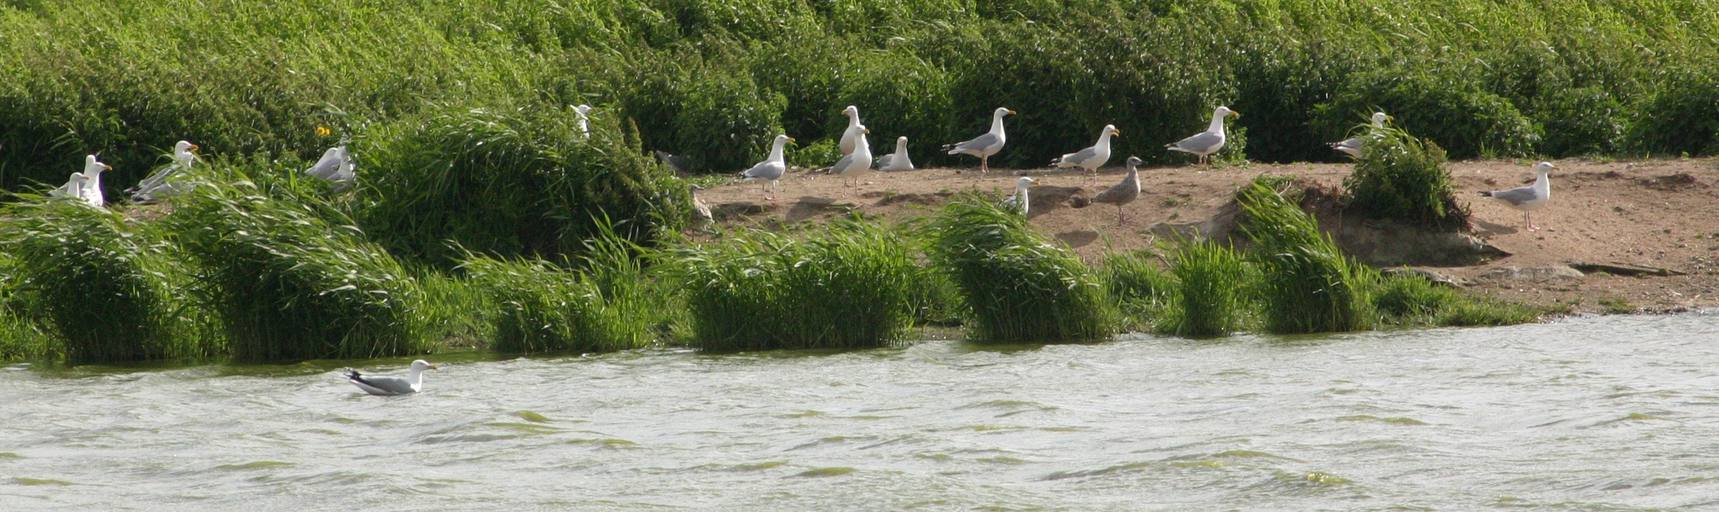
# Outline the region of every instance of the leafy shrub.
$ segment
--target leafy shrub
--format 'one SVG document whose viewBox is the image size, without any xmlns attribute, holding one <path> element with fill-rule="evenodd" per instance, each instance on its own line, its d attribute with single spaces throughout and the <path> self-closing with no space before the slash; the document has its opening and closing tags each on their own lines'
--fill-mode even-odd
<svg viewBox="0 0 1719 512">
<path fill-rule="evenodd" d="M 1435 143 L 1417 138 L 1399 129 L 1388 127 L 1368 131 L 1369 137 L 1351 175 L 1343 180 L 1349 208 L 1373 218 L 1395 220 L 1431 229 L 1458 230 L 1467 227 L 1468 211 L 1456 202 L 1450 174 L 1446 168 L 1444 151 Z"/>
<path fill-rule="evenodd" d="M 1541 137 L 1539 128 L 1505 98 L 1482 90 L 1468 78 L 1456 73 L 1418 73 L 1397 68 L 1360 74 L 1329 103 L 1318 106 L 1324 133 L 1334 133 L 1350 124 L 1348 116 L 1355 112 L 1368 112 L 1380 109 L 1393 114 L 1399 126 L 1408 127 L 1425 134 L 1456 158 L 1471 158 L 1483 156 L 1526 156 L 1532 154 Z"/>
<path fill-rule="evenodd" d="M 168 254 L 171 249 L 162 241 L 125 224 L 119 215 L 74 201 L 35 199 L 10 205 L 0 217 L 5 219 L 3 245 L 18 260 L 8 269 L 17 275 L 10 277 L 27 297 L 28 314 L 37 315 L 58 350 L 70 364 L 101 363 L 204 357 L 220 345 L 217 338 L 206 338 L 196 324 L 198 320 L 174 289 L 184 284 L 184 275 Z M 29 331 L 16 324 L 7 331 L 8 338 L 29 337 Z"/>
<path fill-rule="evenodd" d="M 1597 87 L 1580 87 L 1552 91 L 1541 97 L 1535 109 L 1535 115 L 1545 127 L 1545 138 L 1541 146 L 1541 152 L 1556 157 L 1607 154 L 1615 153 L 1620 147 L 1626 132 L 1628 121 L 1624 107 L 1605 90 Z"/>
<path fill-rule="evenodd" d="M 738 70 L 712 64 L 665 61 L 643 65 L 635 71 L 637 83 L 625 93 L 623 107 L 626 115 L 636 120 L 646 148 L 666 151 L 689 158 L 693 168 L 721 173 L 738 172 L 763 159 L 773 138 L 781 132 L 780 123 L 788 103 L 781 95 L 762 88 L 751 77 Z M 665 54 L 664 59 L 686 58 Z"/>
<path fill-rule="evenodd" d="M 1249 276 L 1242 256 L 1229 246 L 1207 241 L 1184 241 L 1173 253 L 1171 271 L 1179 285 L 1171 299 L 1171 304 L 1157 323 L 1158 331 L 1186 337 L 1213 337 L 1226 335 L 1242 328 L 1247 315 Z"/>
<path fill-rule="evenodd" d="M 691 206 L 686 190 L 661 165 L 621 140 L 618 128 L 600 118 L 592 120 L 589 140 L 578 135 L 570 113 L 523 108 L 456 110 L 431 115 L 378 130 L 375 145 L 360 145 L 358 154 L 365 157 L 362 194 L 368 199 L 359 217 L 362 226 L 395 253 L 447 267 L 460 261 L 462 249 L 505 257 L 572 255 L 582 250 L 584 240 L 598 234 L 597 218 L 613 218 L 622 235 L 631 240 L 648 241 L 655 232 L 678 230 Z"/>
<path fill-rule="evenodd" d="M 1098 340 L 1113 335 L 1114 315 L 1101 282 L 1081 260 L 1065 248 L 1053 245 L 1029 228 L 1023 216 L 999 206 L 987 198 L 971 195 L 953 201 L 928 225 L 931 241 L 929 253 L 934 265 L 949 275 L 961 292 L 962 301 L 973 311 L 968 325 L 972 337 L 979 341 L 1041 343 Z"/>
<path fill-rule="evenodd" d="M 812 348 L 867 348 L 901 344 L 915 314 L 914 286 L 922 272 L 915 266 L 905 243 L 896 235 L 876 226 L 859 223 L 841 223 L 802 242 L 764 231 L 746 231 L 717 244 L 684 247 L 675 258 L 678 276 L 692 316 L 694 345 L 705 350 L 758 350 Z"/>
<path fill-rule="evenodd" d="M 1295 203 L 1288 200 L 1266 183 L 1256 181 L 1242 192 L 1240 204 L 1246 216 L 1241 224 L 1244 232 L 1255 245 L 1253 252 L 1263 277 L 1261 283 L 1265 328 L 1274 333 L 1342 332 L 1362 329 L 1368 326 L 1365 275 L 1360 264 L 1346 257 L 1328 235 L 1320 231 L 1316 221 Z"/>
<path fill-rule="evenodd" d="M 328 206 L 267 197 L 238 168 L 221 168 L 200 180 L 195 194 L 179 202 L 167 222 L 177 240 L 197 264 L 194 291 L 219 320 L 234 358 L 241 361 L 279 361 L 326 358 L 363 358 L 423 353 L 430 349 L 427 331 L 430 323 L 419 285 L 382 247 L 365 240 L 361 231 L 353 225 L 329 223 L 318 210 L 328 210 Z M 232 176 L 235 182 L 211 178 L 215 176 Z M 277 168 L 258 172 L 293 172 Z"/>
<path fill-rule="evenodd" d="M 882 51 L 857 52 L 854 69 L 847 70 L 851 78 L 840 82 L 835 104 L 861 106 L 862 120 L 872 132 L 869 138 L 874 154 L 893 152 L 896 136 L 909 136 L 909 153 L 917 164 L 927 165 L 944 152 L 938 151 L 940 144 L 963 139 L 951 131 L 954 121 L 949 78 L 943 70 L 906 49 L 898 48 Z M 846 126 L 846 118 L 838 114 L 826 116 L 825 133 L 837 140 Z"/>
<path fill-rule="evenodd" d="M 1719 67 L 1710 65 L 1703 68 L 1673 72 L 1661 80 L 1637 110 L 1632 123 L 1631 137 L 1639 151 L 1674 155 L 1681 154 L 1710 154 L 1719 152 Z"/>
</svg>

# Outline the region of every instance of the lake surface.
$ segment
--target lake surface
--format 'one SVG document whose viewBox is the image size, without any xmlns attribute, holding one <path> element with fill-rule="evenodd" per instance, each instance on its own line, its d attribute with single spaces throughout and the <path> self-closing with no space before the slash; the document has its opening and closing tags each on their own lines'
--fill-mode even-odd
<svg viewBox="0 0 1719 512">
<path fill-rule="evenodd" d="M 19 365 L 0 370 L 0 510 L 436 510 L 511 509 L 638 510 L 1621 510 L 1719 507 L 1719 315 L 1579 318 L 1528 326 L 1283 338 L 1245 336 L 1210 342 L 1136 335 L 1104 344 L 991 348 L 939 340 L 901 349 L 854 352 L 704 355 L 683 351 L 648 351 L 587 357 L 442 360 L 421 395 L 386 398 L 366 396 L 340 378 L 336 363 L 283 366 L 45 370 Z M 384 372 L 399 372 L 405 360 L 357 362 Z"/>
</svg>

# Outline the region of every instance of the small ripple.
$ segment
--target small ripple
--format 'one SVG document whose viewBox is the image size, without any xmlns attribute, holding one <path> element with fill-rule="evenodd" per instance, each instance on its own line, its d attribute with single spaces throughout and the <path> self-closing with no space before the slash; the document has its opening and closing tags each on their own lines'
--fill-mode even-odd
<svg viewBox="0 0 1719 512">
<path fill-rule="evenodd" d="M 825 467 L 821 468 L 816 468 L 804 471 L 793 475 L 795 477 L 827 477 L 844 476 L 853 473 L 857 469 L 850 467 Z"/>
<path fill-rule="evenodd" d="M 23 459 L 24 457 L 16 453 L 12 452 L 0 452 L 0 461 L 13 460 Z"/>
<path fill-rule="evenodd" d="M 215 466 L 214 469 L 226 471 L 242 471 L 283 468 L 296 466 L 290 462 L 267 460 L 256 461 L 238 464 L 226 464 Z"/>
<path fill-rule="evenodd" d="M 1095 469 L 1085 470 L 1061 471 L 1054 472 L 1042 478 L 1042 480 L 1051 481 L 1070 479 L 1085 478 L 1108 475 L 1116 473 L 1128 473 L 1142 471 L 1150 468 L 1155 464 L 1151 462 L 1134 462 Z"/>
<path fill-rule="evenodd" d="M 551 420 L 541 414 L 527 410 L 521 410 L 513 413 L 513 415 L 529 422 L 538 423 L 547 423 Z"/>
<path fill-rule="evenodd" d="M 14 477 L 13 482 L 18 485 L 29 486 L 67 486 L 74 484 L 68 481 L 55 479 L 48 479 L 21 477 Z"/>
<path fill-rule="evenodd" d="M 563 444 L 593 446 L 604 449 L 625 449 L 637 447 L 638 443 L 626 439 L 616 438 L 582 438 L 580 439 L 571 439 L 563 442 Z"/>
<path fill-rule="evenodd" d="M 1369 415 L 1351 415 L 1339 417 L 1335 420 L 1342 422 L 1359 422 L 1378 423 L 1403 426 L 1426 426 L 1428 423 L 1409 417 L 1381 417 Z"/>
</svg>

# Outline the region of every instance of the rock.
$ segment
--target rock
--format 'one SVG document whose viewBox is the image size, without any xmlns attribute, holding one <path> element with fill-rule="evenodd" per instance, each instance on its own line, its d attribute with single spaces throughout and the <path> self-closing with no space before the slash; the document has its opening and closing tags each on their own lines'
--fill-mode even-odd
<svg viewBox="0 0 1719 512">
<path fill-rule="evenodd" d="M 1582 272 L 1567 266 L 1550 266 L 1548 267 L 1503 267 L 1490 270 L 1480 275 L 1479 279 L 1491 281 L 1514 281 L 1521 280 L 1537 282 L 1542 282 L 1562 280 L 1579 280 L 1585 277 Z"/>
<path fill-rule="evenodd" d="M 1459 277 L 1447 275 L 1430 269 L 1411 267 L 1393 267 L 1380 270 L 1382 274 L 1388 276 L 1416 276 L 1426 279 L 1432 283 L 1455 288 L 1462 288 L 1472 284 L 1467 280 Z"/>
<path fill-rule="evenodd" d="M 1322 223 L 1343 250 L 1363 262 L 1377 266 L 1416 265 L 1447 266 L 1466 266 L 1508 256 L 1510 253 L 1466 233 L 1429 231 L 1391 222 L 1322 219 Z"/>
<path fill-rule="evenodd" d="M 1672 276 L 1687 275 L 1686 272 L 1662 268 L 1636 265 L 1611 263 L 1593 263 L 1578 261 L 1573 261 L 1568 266 L 1579 271 L 1588 273 L 1599 272 L 1623 276 Z"/>
</svg>

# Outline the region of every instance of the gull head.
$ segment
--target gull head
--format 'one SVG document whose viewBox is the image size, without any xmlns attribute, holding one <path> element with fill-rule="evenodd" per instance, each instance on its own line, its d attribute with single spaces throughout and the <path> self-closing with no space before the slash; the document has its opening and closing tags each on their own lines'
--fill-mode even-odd
<svg viewBox="0 0 1719 512">
<path fill-rule="evenodd" d="M 410 367 L 410 371 L 415 372 L 421 372 L 425 370 L 434 370 L 439 368 L 437 366 L 421 359 L 413 361 Z"/>
<path fill-rule="evenodd" d="M 1550 162 L 1543 161 L 1536 164 L 1535 169 L 1536 173 L 1542 175 L 1548 175 L 1556 166 Z"/>
<path fill-rule="evenodd" d="M 200 149 L 201 146 L 182 140 L 176 143 L 174 149 L 176 153 L 184 153 L 188 152 L 193 153 Z"/>
<path fill-rule="evenodd" d="M 1136 156 L 1130 156 L 1126 162 L 1129 168 L 1133 168 L 1137 167 L 1143 163 L 1142 159 Z"/>
<path fill-rule="evenodd" d="M 1383 112 L 1375 112 L 1371 117 L 1371 121 L 1374 126 L 1383 126 L 1385 122 L 1393 120 L 1393 118 Z"/>
<path fill-rule="evenodd" d="M 106 172 L 111 171 L 111 166 L 98 161 L 96 155 L 86 155 L 84 171 L 87 175 L 92 175 L 99 172 Z"/>
<path fill-rule="evenodd" d="M 1232 110 L 1225 106 L 1218 106 L 1214 112 L 1214 116 L 1222 118 L 1229 117 L 1239 118 L 1240 113 Z"/>
<path fill-rule="evenodd" d="M 908 138 L 905 136 L 899 136 L 897 140 L 897 144 L 900 145 L 904 145 L 908 142 Z"/>
<path fill-rule="evenodd" d="M 574 110 L 581 116 L 589 115 L 587 114 L 594 108 L 589 105 L 585 104 L 581 104 L 574 107 Z"/>
<path fill-rule="evenodd" d="M 1120 136 L 1120 131 L 1113 125 L 1106 125 L 1104 128 L 1104 133 L 1107 135 L 1116 136 Z"/>
<path fill-rule="evenodd" d="M 994 110 L 994 116 L 999 118 L 1008 115 L 1014 115 L 1017 113 L 1009 108 L 1000 107 Z"/>
<path fill-rule="evenodd" d="M 780 134 L 775 138 L 774 143 L 775 145 L 780 146 L 784 145 L 784 144 L 796 142 L 795 139 L 784 134 Z"/>
<path fill-rule="evenodd" d="M 859 133 L 863 135 L 864 134 L 868 134 L 870 133 L 869 128 L 864 125 L 859 125 Z"/>
<path fill-rule="evenodd" d="M 1037 181 L 1030 177 L 1021 177 L 1017 179 L 1017 188 L 1023 189 L 1028 187 Z"/>
<path fill-rule="evenodd" d="M 857 117 L 859 114 L 857 107 L 852 105 L 849 105 L 842 110 L 842 114 L 847 117 L 852 118 Z"/>
</svg>

